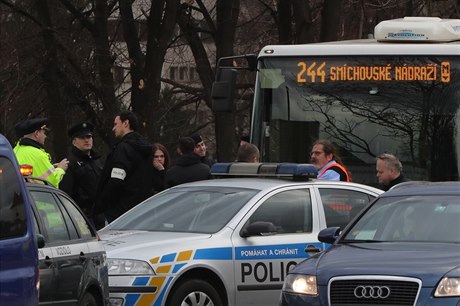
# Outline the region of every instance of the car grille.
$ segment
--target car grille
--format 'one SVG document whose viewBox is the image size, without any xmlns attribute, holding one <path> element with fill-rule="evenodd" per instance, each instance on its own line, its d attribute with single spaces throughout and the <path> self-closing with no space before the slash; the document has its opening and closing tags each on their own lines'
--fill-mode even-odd
<svg viewBox="0 0 460 306">
<path fill-rule="evenodd" d="M 344 280 L 334 280 L 330 283 L 329 294 L 330 306 L 353 305 L 377 305 L 394 306 L 415 305 L 417 295 L 420 285 L 415 281 L 410 281 L 392 280 L 386 279 L 382 280 L 376 279 L 348 279 Z M 374 297 L 369 296 L 369 290 L 365 294 L 361 291 L 357 295 L 368 295 L 368 296 L 355 297 L 355 288 L 361 288 L 362 290 L 363 287 L 375 289 Z M 379 288 L 390 288 L 389 293 L 387 297 L 379 297 L 377 292 Z M 382 292 L 382 296 L 386 296 L 386 292 Z"/>
</svg>

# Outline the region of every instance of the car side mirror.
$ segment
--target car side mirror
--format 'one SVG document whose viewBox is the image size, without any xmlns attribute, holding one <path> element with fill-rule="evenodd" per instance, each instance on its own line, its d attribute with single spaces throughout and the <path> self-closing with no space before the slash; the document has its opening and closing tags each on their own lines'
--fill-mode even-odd
<svg viewBox="0 0 460 306">
<path fill-rule="evenodd" d="M 331 244 L 335 242 L 339 235 L 341 230 L 340 227 L 330 227 L 320 231 L 318 235 L 318 239 L 320 242 L 327 243 Z"/>
<path fill-rule="evenodd" d="M 277 233 L 277 230 L 273 223 L 264 221 L 257 221 L 255 222 L 250 224 L 243 228 L 239 235 L 244 238 L 254 236 L 266 236 L 273 235 Z"/>
<path fill-rule="evenodd" d="M 45 240 L 43 235 L 39 234 L 37 234 L 37 248 L 40 249 L 45 247 Z"/>
</svg>

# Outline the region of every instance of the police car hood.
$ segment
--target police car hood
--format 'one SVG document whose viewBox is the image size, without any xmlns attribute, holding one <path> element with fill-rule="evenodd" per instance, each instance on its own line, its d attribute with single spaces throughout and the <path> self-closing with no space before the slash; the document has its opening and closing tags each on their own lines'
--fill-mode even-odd
<svg viewBox="0 0 460 306">
<path fill-rule="evenodd" d="M 108 258 L 124 258 L 139 259 L 143 260 L 181 250 L 193 249 L 197 245 L 201 245 L 200 241 L 206 242 L 211 236 L 210 234 L 185 233 L 179 232 L 166 232 L 132 231 L 105 230 L 98 232 L 106 250 Z"/>
<path fill-rule="evenodd" d="M 359 244 L 342 244 L 333 246 L 319 256 L 308 261 L 306 261 L 311 263 L 305 266 L 306 270 L 302 271 L 302 264 L 296 268 L 296 272 L 304 273 L 308 274 L 314 271 L 307 271 L 315 267 L 310 264 L 316 265 L 317 284 L 326 285 L 331 277 L 350 275 L 380 275 L 413 277 L 422 279 L 424 286 L 435 286 L 442 276 L 450 271 L 458 277 L 460 270 L 460 263 L 459 259 L 460 249 L 460 245 L 456 244 L 442 243 L 361 243 Z"/>
</svg>

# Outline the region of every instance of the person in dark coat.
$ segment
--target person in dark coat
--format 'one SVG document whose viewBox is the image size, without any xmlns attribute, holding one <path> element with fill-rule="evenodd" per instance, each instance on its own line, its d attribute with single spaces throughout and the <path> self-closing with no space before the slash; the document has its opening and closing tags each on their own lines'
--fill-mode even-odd
<svg viewBox="0 0 460 306">
<path fill-rule="evenodd" d="M 102 214 L 96 215 L 92 215 L 92 211 L 97 195 L 97 188 L 103 167 L 102 156 L 93 149 L 93 132 L 94 126 L 90 123 L 83 122 L 75 125 L 69 129 L 68 134 L 72 140 L 72 144 L 68 152 L 68 157 L 69 163 L 67 171 L 59 185 L 59 188 L 67 193 L 77 204 L 82 210 L 93 222 L 97 229 L 103 228 L 105 222 L 105 218 Z"/>
<path fill-rule="evenodd" d="M 150 196 L 152 195 L 152 145 L 137 132 L 138 124 L 138 120 L 134 113 L 127 111 L 123 111 L 114 118 L 114 126 L 112 130 L 119 141 L 114 146 L 112 151 L 108 156 L 104 166 L 99 186 L 99 197 L 96 204 L 95 212 L 103 212 L 109 223 Z"/>
<path fill-rule="evenodd" d="M 157 193 L 165 189 L 165 182 L 166 172 L 169 167 L 170 163 L 170 156 L 168 151 L 165 146 L 160 143 L 154 143 L 152 148 L 153 158 L 153 179 L 152 183 L 153 193 Z"/>
<path fill-rule="evenodd" d="M 172 167 L 166 172 L 166 187 L 169 188 L 184 183 L 202 180 L 211 179 L 210 168 L 207 164 L 201 162 L 201 158 L 198 154 L 194 153 L 195 141 L 189 137 L 184 137 L 179 140 L 179 150 L 181 154 Z"/>
<path fill-rule="evenodd" d="M 376 160 L 376 175 L 378 179 L 381 189 L 385 191 L 389 190 L 392 187 L 400 183 L 408 181 L 408 179 L 403 175 L 402 170 L 402 165 L 398 158 L 394 154 L 385 153 L 378 156 Z"/>
</svg>

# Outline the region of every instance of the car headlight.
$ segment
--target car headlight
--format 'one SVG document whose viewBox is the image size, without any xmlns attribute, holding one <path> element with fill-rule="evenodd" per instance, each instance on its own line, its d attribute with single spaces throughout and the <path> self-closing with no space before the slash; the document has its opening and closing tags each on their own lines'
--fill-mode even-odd
<svg viewBox="0 0 460 306">
<path fill-rule="evenodd" d="M 435 292 L 434 295 L 436 297 L 445 297 L 460 296 L 460 278 L 452 278 L 446 277 L 441 280 L 441 281 L 437 287 Z"/>
<path fill-rule="evenodd" d="M 313 295 L 318 295 L 318 291 L 317 287 L 316 276 L 310 275 L 288 274 L 283 285 L 282 291 L 289 292 L 298 294 Z"/>
<path fill-rule="evenodd" d="M 139 274 L 146 275 L 150 274 L 155 275 L 154 271 L 148 263 L 143 261 L 138 260 L 124 259 L 117 259 L 107 258 L 108 268 L 108 275 L 137 275 Z"/>
</svg>

